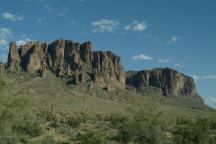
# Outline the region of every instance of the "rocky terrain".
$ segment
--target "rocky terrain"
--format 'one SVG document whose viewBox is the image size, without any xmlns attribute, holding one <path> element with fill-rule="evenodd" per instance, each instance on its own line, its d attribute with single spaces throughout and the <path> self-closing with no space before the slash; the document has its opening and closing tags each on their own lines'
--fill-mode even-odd
<svg viewBox="0 0 216 144">
<path fill-rule="evenodd" d="M 30 41 L 23 45 L 19 46 L 13 41 L 10 45 L 7 64 L 0 61 L 0 144 L 63 144 L 103 144 L 107 143 L 120 144 L 135 144 L 146 143 L 150 144 L 165 143 L 169 144 L 174 143 L 209 143 L 215 144 L 216 137 L 215 132 L 216 117 L 215 110 L 205 104 L 202 98 L 197 94 L 194 79 L 170 68 L 157 68 L 152 70 L 132 71 L 125 71 L 119 56 L 116 55 L 111 52 L 93 51 L 93 47 L 91 42 L 86 42 L 82 44 L 68 40 L 60 39 L 50 43 Z"/>
<path fill-rule="evenodd" d="M 132 71 L 127 73 L 127 77 L 123 67 L 120 60 L 120 57 L 116 55 L 109 51 L 105 52 L 99 51 L 92 51 L 92 42 L 86 42 L 82 44 L 70 40 L 58 39 L 49 44 L 48 43 L 34 42 L 28 42 L 18 48 L 15 42 L 10 43 L 10 47 L 8 57 L 7 69 L 12 72 L 20 71 L 24 71 L 30 73 L 39 73 L 42 77 L 46 76 L 46 71 L 50 71 L 59 77 L 68 79 L 68 84 L 72 84 L 92 82 L 98 83 L 109 84 L 120 82 L 122 86 L 127 87 L 130 91 L 131 89 L 139 91 L 139 89 L 147 88 L 151 87 L 158 88 L 164 96 L 187 96 L 192 97 L 198 99 L 203 102 L 200 96 L 197 94 L 194 81 L 192 77 L 187 76 L 172 69 L 168 68 L 159 69 L 159 68 L 151 70 L 145 70 L 137 72 Z"/>
<path fill-rule="evenodd" d="M 154 87 L 159 88 L 164 96 L 170 96 L 168 95 L 175 96 L 182 96 L 182 95 L 194 97 L 199 97 L 196 91 L 195 83 L 194 82 L 193 78 L 185 75 L 176 71 L 176 70 L 168 68 L 156 68 L 158 69 L 149 70 L 145 70 L 136 72 L 132 72 L 132 71 L 127 73 L 126 84 L 130 87 L 137 89 L 140 89 L 148 87 Z"/>
<path fill-rule="evenodd" d="M 99 82 L 118 81 L 124 83 L 125 81 L 125 74 L 124 69 L 120 61 L 120 57 L 116 55 L 111 52 L 103 52 L 99 51 L 95 52 L 92 51 L 92 46 L 91 42 L 86 42 L 82 44 L 68 40 L 59 39 L 49 44 L 45 43 L 37 42 L 28 42 L 24 45 L 23 45 L 18 48 L 15 42 L 10 43 L 10 48 L 8 58 L 8 69 L 11 71 L 16 71 L 19 69 L 30 73 L 34 73 L 36 72 L 41 74 L 41 76 L 44 76 L 46 71 L 47 70 L 51 71 L 59 77 L 63 77 L 70 78 L 70 82 L 75 83 L 82 83 L 90 81 Z"/>
</svg>

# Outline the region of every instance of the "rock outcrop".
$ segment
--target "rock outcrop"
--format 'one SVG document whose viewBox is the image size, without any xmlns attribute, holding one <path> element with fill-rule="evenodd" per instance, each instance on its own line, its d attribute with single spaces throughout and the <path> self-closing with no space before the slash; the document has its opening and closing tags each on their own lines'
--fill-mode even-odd
<svg viewBox="0 0 216 144">
<path fill-rule="evenodd" d="M 5 66 L 4 68 L 4 64 L 0 59 L 0 80 L 2 78 L 4 70 Z"/>
<path fill-rule="evenodd" d="M 123 83 L 125 82 L 125 73 L 120 61 L 120 57 L 116 55 L 111 52 L 92 52 L 92 42 L 86 42 L 82 44 L 69 40 L 59 39 L 49 44 L 45 43 L 37 42 L 28 42 L 17 49 L 15 42 L 11 42 L 8 58 L 8 70 L 14 71 L 18 69 L 22 69 L 24 71 L 31 73 L 39 72 L 42 76 L 44 73 L 44 71 L 49 70 L 55 74 L 60 77 L 70 78 L 70 82 L 75 83 L 83 83 L 88 81 L 103 82 L 105 83 L 113 81 L 119 81 Z"/>
<path fill-rule="evenodd" d="M 163 68 L 163 69 L 143 70 L 144 71 L 134 72 L 130 72 L 127 74 L 126 83 L 128 86 L 136 89 L 140 89 L 148 87 L 153 87 L 158 88 L 162 90 L 164 96 L 182 96 L 182 95 L 186 96 L 195 97 L 199 97 L 196 91 L 195 85 L 194 81 L 192 77 L 186 76 L 184 74 L 180 73 L 175 70 L 168 68 Z"/>
<path fill-rule="evenodd" d="M 54 41 L 50 44 L 38 42 L 28 42 L 18 48 L 15 42 L 10 43 L 10 47 L 8 57 L 7 69 L 10 71 L 14 71 L 21 70 L 30 73 L 38 73 L 44 78 L 46 74 L 46 71 L 50 71 L 57 76 L 66 79 L 68 84 L 73 83 L 73 84 L 91 82 L 95 82 L 103 84 L 105 90 L 111 91 L 116 82 L 120 82 L 130 90 L 137 90 L 140 92 L 146 91 L 146 88 L 152 87 L 157 90 L 165 96 L 181 96 L 181 95 L 193 97 L 202 99 L 197 94 L 193 78 L 190 77 L 169 68 L 149 70 L 145 70 L 137 72 L 131 72 L 127 73 L 127 77 L 125 76 L 125 72 L 120 60 L 120 57 L 116 55 L 109 51 L 105 52 L 99 51 L 92 52 L 92 42 L 86 42 L 82 44 L 68 40 L 60 39 Z"/>
<path fill-rule="evenodd" d="M 10 42 L 10 47 L 8 57 L 8 66 L 11 71 L 15 71 L 19 68 L 20 62 L 20 57 L 18 53 L 16 44 L 17 43 L 13 42 L 11 44 Z"/>
<path fill-rule="evenodd" d="M 111 52 L 110 51 L 106 52 L 98 51 L 97 52 L 93 52 L 93 62 L 92 75 L 94 80 L 97 81 L 104 81 L 108 82 L 116 79 L 122 82 L 123 83 L 125 83 L 125 74 L 123 66 L 121 65 L 120 58 L 119 56 L 115 55 Z"/>
</svg>

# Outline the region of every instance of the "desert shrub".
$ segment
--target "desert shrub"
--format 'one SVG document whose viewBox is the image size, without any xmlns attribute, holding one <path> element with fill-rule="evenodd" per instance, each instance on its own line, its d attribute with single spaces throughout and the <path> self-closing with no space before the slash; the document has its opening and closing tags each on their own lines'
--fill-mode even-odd
<svg viewBox="0 0 216 144">
<path fill-rule="evenodd" d="M 5 81 L 4 80 L 0 80 L 0 91 L 5 85 Z"/>
<path fill-rule="evenodd" d="M 54 136 L 45 136 L 40 139 L 38 139 L 30 143 L 31 144 L 56 144 L 56 142 L 53 137 Z"/>
<path fill-rule="evenodd" d="M 116 125 L 122 123 L 126 121 L 126 117 L 119 114 L 111 114 L 110 119 L 111 124 Z"/>
<path fill-rule="evenodd" d="M 214 129 L 212 129 L 212 123 L 214 122 L 209 119 L 199 119 L 195 121 L 189 121 L 186 123 L 181 123 L 177 122 L 177 124 L 173 132 L 173 143 L 176 144 L 183 144 L 181 143 L 190 144 L 199 144 L 212 143 L 216 142 L 215 139 Z"/>
<path fill-rule="evenodd" d="M 5 86 L 5 82 L 2 76 L 1 75 L 1 69 L 0 72 L 0 90 Z"/>
<path fill-rule="evenodd" d="M 121 122 L 119 122 L 119 126 L 117 128 L 119 132 L 115 138 L 118 142 L 123 143 L 127 143 L 131 142 L 141 144 L 146 144 L 144 143 L 151 144 L 156 144 L 164 141 L 162 135 L 161 127 L 162 123 L 160 120 L 162 113 L 156 109 L 158 107 L 154 106 L 148 106 L 147 104 L 143 106 L 138 108 L 139 109 L 130 109 L 133 115 L 131 118 L 125 119 L 118 119 L 116 120 Z"/>
<path fill-rule="evenodd" d="M 81 144 L 105 144 L 106 142 L 105 138 L 104 138 L 101 136 L 92 132 L 87 132 L 89 133 L 83 134 L 78 133 L 77 136 L 77 140 L 79 140 Z"/>
<path fill-rule="evenodd" d="M 85 122 L 86 118 L 86 116 L 82 113 L 73 113 L 68 111 L 64 112 L 56 112 L 52 110 L 47 110 L 49 111 L 44 110 L 40 110 L 36 112 L 36 114 L 38 119 L 44 119 L 50 123 L 48 124 L 52 127 L 56 128 L 64 126 L 67 126 L 71 128 L 76 128 L 80 126 L 80 124 Z"/>
<path fill-rule="evenodd" d="M 72 128 L 76 128 L 80 126 L 81 123 L 85 121 L 85 120 L 84 116 L 80 113 L 62 112 L 64 113 L 61 113 L 57 115 L 59 117 L 57 118 L 59 122 L 68 126 Z"/>
<path fill-rule="evenodd" d="M 18 138 L 13 136 L 14 135 L 2 135 L 4 136 L 0 136 L 0 143 L 3 144 L 15 144 L 19 143 Z"/>
<path fill-rule="evenodd" d="M 17 135 L 10 132 L 2 132 L 1 130 L 0 135 L 0 143 L 3 144 L 15 144 L 19 143 L 19 140 Z"/>
<path fill-rule="evenodd" d="M 158 142 L 160 137 L 159 133 L 160 134 L 155 126 L 146 124 L 141 122 L 139 122 L 132 120 L 134 121 L 126 122 L 122 123 L 119 128 L 119 132 L 115 139 L 120 142 L 123 143 L 135 142 L 141 144 L 146 143 L 150 144 L 154 144 Z"/>
<path fill-rule="evenodd" d="M 13 131 L 21 135 L 28 135 L 34 137 L 39 136 L 41 134 L 42 130 L 41 126 L 39 124 L 36 119 L 33 116 L 27 115 L 22 118 L 16 121 L 15 122 L 12 127 Z"/>
<path fill-rule="evenodd" d="M 15 120 L 21 118 L 18 116 L 22 113 L 24 113 L 25 105 L 26 103 L 27 105 L 27 100 L 23 98 L 19 97 L 15 98 L 7 97 L 1 97 L 0 100 L 0 130 L 4 129 L 6 127 L 10 127 Z"/>
<path fill-rule="evenodd" d="M 58 133 L 62 134 L 66 134 L 70 132 L 70 127 L 64 126 L 60 126 L 58 129 Z"/>
<path fill-rule="evenodd" d="M 69 141 L 65 140 L 63 141 L 59 141 L 55 143 L 58 144 L 70 144 L 72 143 L 68 140 Z"/>
<path fill-rule="evenodd" d="M 99 122 L 103 120 L 104 119 L 104 115 L 99 113 L 96 113 L 95 116 Z"/>
</svg>

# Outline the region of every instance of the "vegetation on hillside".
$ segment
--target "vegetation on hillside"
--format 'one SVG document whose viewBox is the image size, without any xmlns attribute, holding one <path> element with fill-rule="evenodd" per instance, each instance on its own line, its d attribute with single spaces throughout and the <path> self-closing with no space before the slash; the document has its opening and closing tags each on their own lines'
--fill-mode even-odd
<svg viewBox="0 0 216 144">
<path fill-rule="evenodd" d="M 86 112 L 81 109 L 74 110 L 70 106 L 77 102 L 76 101 L 67 106 L 68 97 L 61 97 L 62 101 L 56 101 L 49 101 L 39 96 L 40 101 L 44 100 L 46 104 L 42 107 L 37 102 L 37 106 L 32 102 L 39 101 L 33 95 L 22 93 L 18 95 L 10 95 L 8 80 L 1 77 L 0 82 L 0 144 L 69 144 L 73 143 L 86 144 L 106 144 L 110 143 L 117 144 L 174 144 L 216 144 L 216 117 L 214 117 L 215 112 L 207 109 L 201 110 L 197 110 L 194 108 L 190 108 L 165 104 L 162 104 L 163 100 L 153 97 L 154 96 L 144 99 L 139 99 L 138 102 L 134 99 L 132 104 L 122 99 L 122 101 L 119 100 L 119 109 L 125 109 L 120 111 L 108 111 L 104 110 L 103 112 L 95 110 L 98 107 L 96 103 L 89 105 Z M 115 104 L 111 101 L 116 101 L 116 99 L 104 100 L 102 97 L 98 99 L 111 108 Z M 92 97 L 87 97 L 87 104 L 91 103 L 91 99 L 95 100 L 93 95 Z M 27 81 L 32 79 L 28 77 L 22 79 L 28 79 Z M 30 84 L 34 85 L 35 80 Z M 43 88 L 39 86 L 39 87 L 42 92 Z M 80 99 L 83 100 L 83 94 Z M 54 83 L 51 79 L 49 82 Z M 94 106 L 96 108 L 89 109 Z M 103 94 L 102 91 L 97 91 Z"/>
</svg>

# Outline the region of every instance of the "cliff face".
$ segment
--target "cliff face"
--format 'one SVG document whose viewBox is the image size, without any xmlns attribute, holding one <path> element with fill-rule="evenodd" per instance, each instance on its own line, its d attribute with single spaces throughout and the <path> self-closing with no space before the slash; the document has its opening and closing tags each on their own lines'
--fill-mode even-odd
<svg viewBox="0 0 216 144">
<path fill-rule="evenodd" d="M 91 81 L 100 82 L 116 81 L 125 82 L 125 73 L 120 61 L 120 57 L 115 55 L 111 52 L 92 52 L 92 46 L 91 42 L 86 42 L 82 44 L 68 40 L 59 39 L 49 44 L 45 43 L 35 42 L 28 42 L 24 45 L 21 46 L 17 49 L 15 42 L 11 42 L 8 57 L 8 70 L 15 71 L 20 68 L 25 71 L 30 73 L 39 72 L 42 76 L 46 70 L 49 70 L 55 74 L 60 77 L 65 77 L 72 78 L 72 82 L 75 83 Z"/>
<path fill-rule="evenodd" d="M 11 43 L 10 44 L 10 45 L 8 57 L 8 66 L 11 71 L 14 71 L 12 70 L 16 71 L 19 67 L 20 61 L 20 57 L 18 53 L 16 44 L 17 43 L 13 42 Z"/>
<path fill-rule="evenodd" d="M 8 57 L 7 69 L 10 71 L 15 71 L 20 70 L 25 71 L 31 73 L 38 73 L 42 76 L 46 76 L 46 71 L 50 71 L 59 77 L 67 78 L 69 83 L 83 83 L 91 81 L 99 83 L 108 84 L 113 84 L 116 82 L 120 82 L 124 85 L 126 81 L 126 87 L 134 89 L 139 90 L 143 88 L 153 87 L 161 90 L 164 96 L 178 96 L 183 95 L 197 98 L 198 97 L 193 79 L 172 69 L 166 68 L 162 69 L 146 70 L 140 71 L 138 72 L 128 73 L 126 78 L 125 72 L 120 60 L 120 57 L 116 55 L 109 51 L 107 52 L 98 51 L 92 52 L 92 42 L 86 42 L 82 44 L 68 40 L 59 39 L 49 44 L 45 43 L 37 42 L 28 42 L 18 48 L 15 42 L 10 43 L 10 47 Z M 109 89 L 111 85 L 107 85 L 107 89 Z"/>
<path fill-rule="evenodd" d="M 126 79 L 126 84 L 130 87 L 137 89 L 149 87 L 154 87 L 158 88 L 162 90 L 164 96 L 170 96 L 168 95 L 175 96 L 182 96 L 180 95 L 195 97 L 199 97 L 196 91 L 195 84 L 193 78 L 190 77 L 176 71 L 172 69 L 166 68 L 162 69 L 146 70 L 137 72 L 133 72 L 133 74 L 128 75 Z"/>
<path fill-rule="evenodd" d="M 92 70 L 93 78 L 95 81 L 100 81 L 101 79 L 107 81 L 107 82 L 111 80 L 115 80 L 116 79 L 122 82 L 123 83 L 125 83 L 125 74 L 123 66 L 121 65 L 120 58 L 119 56 L 115 55 L 111 52 L 110 51 L 106 52 L 105 52 L 98 51 L 93 53 L 93 66 Z"/>
</svg>

